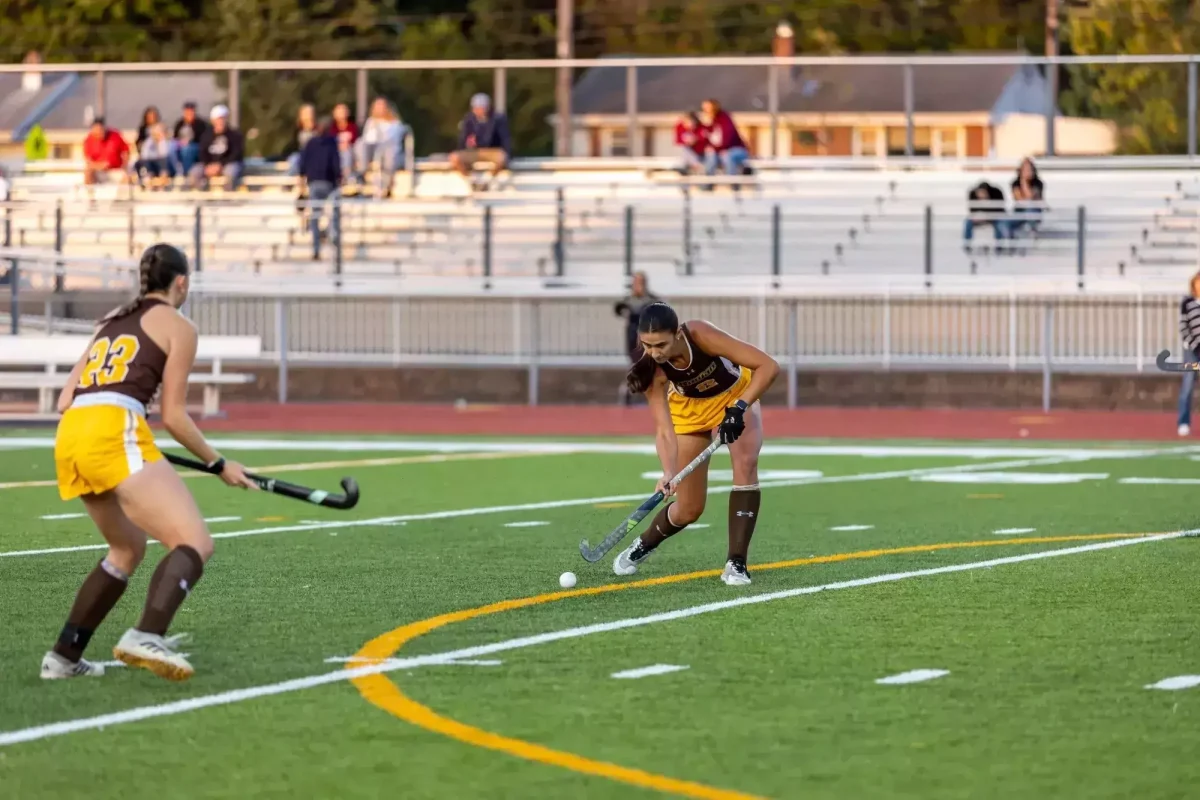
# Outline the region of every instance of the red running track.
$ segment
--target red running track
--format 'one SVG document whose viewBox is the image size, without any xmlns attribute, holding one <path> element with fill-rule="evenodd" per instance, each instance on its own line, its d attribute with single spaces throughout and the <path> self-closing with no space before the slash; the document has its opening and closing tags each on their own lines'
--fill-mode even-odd
<svg viewBox="0 0 1200 800">
<path fill-rule="evenodd" d="M 208 431 L 317 432 L 375 434 L 525 436 L 649 436 L 653 427 L 646 407 L 606 406 L 510 406 L 472 405 L 462 408 L 445 405 L 388 404 L 290 404 L 226 403 L 226 418 L 202 421 L 202 427 Z M 890 439 L 910 438 L 1147 441 L 1179 440 L 1171 413 L 1145 412 L 1059 411 L 1044 414 L 1035 411 L 978 409 L 866 409 L 810 408 L 791 410 L 768 407 L 764 411 L 767 437 Z"/>
</svg>

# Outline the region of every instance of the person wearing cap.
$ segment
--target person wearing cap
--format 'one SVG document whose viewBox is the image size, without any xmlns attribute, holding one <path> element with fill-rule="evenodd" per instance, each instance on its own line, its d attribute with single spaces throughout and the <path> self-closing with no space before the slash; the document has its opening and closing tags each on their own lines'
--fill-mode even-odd
<svg viewBox="0 0 1200 800">
<path fill-rule="evenodd" d="M 451 166 L 465 176 L 471 174 L 474 164 L 482 162 L 490 165 L 494 173 L 506 166 L 511 156 L 512 147 L 508 122 L 506 114 L 492 110 L 490 97 L 482 92 L 471 97 L 471 109 L 460 124 L 458 147 L 450 156 Z"/>
<path fill-rule="evenodd" d="M 186 101 L 182 108 L 182 115 L 174 127 L 170 151 L 170 160 L 176 175 L 188 176 L 199 157 L 199 141 L 207 130 L 208 126 L 205 121 L 197 116 L 195 101 Z"/>
<path fill-rule="evenodd" d="M 230 126 L 228 121 L 229 109 L 224 105 L 216 105 L 210 113 L 211 124 L 199 141 L 199 161 L 193 168 L 189 176 L 191 185 L 196 188 L 206 186 L 211 179 L 224 176 L 226 190 L 231 190 L 236 187 L 242 175 L 244 155 L 244 140 L 241 133 Z"/>
</svg>

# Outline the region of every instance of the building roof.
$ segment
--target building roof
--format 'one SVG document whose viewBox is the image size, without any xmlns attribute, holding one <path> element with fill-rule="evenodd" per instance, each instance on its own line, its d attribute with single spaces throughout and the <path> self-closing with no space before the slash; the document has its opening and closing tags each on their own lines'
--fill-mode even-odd
<svg viewBox="0 0 1200 800">
<path fill-rule="evenodd" d="M 185 101 L 196 101 L 200 115 L 206 115 L 209 108 L 225 99 L 225 91 L 217 85 L 215 75 L 207 73 L 121 73 L 105 75 L 105 99 L 104 116 L 108 125 L 122 132 L 133 132 L 140 126 L 145 107 L 157 106 L 165 123 L 171 126 L 177 118 Z M 41 90 L 32 93 L 22 88 L 22 75 L 0 73 L 0 130 L 24 134 L 35 122 L 47 130 L 79 130 L 87 128 L 97 111 L 97 79 L 95 74 L 53 73 L 44 75 Z"/>
<path fill-rule="evenodd" d="M 1044 96 L 1044 80 L 1038 67 L 1027 65 L 970 65 L 914 66 L 914 110 L 918 113 L 970 113 L 991 112 L 1002 104 L 1006 111 L 1023 110 L 1042 111 L 1044 100 L 1034 109 L 1027 108 L 1038 98 Z M 904 70 L 893 65 L 840 65 L 794 66 L 786 76 L 781 74 L 779 104 L 780 112 L 837 113 L 904 113 Z M 768 67 L 722 66 L 701 65 L 638 68 L 638 111 L 644 113 L 674 113 L 697 108 L 704 99 L 715 98 L 730 112 L 765 112 L 768 107 Z M 626 68 L 599 67 L 588 70 L 572 90 L 573 114 L 624 114 L 626 110 Z"/>
</svg>

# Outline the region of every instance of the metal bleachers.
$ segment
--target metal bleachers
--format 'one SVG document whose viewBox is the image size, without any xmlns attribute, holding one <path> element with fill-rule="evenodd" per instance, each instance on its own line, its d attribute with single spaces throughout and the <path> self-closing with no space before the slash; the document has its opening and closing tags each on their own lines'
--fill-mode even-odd
<svg viewBox="0 0 1200 800">
<path fill-rule="evenodd" d="M 340 242 L 326 241 L 316 262 L 302 205 L 281 191 L 218 193 L 116 191 L 90 199 L 80 195 L 75 184 L 50 174 L 20 176 L 3 216 L 5 243 L 14 248 L 58 251 L 69 256 L 129 259 L 157 240 L 179 245 L 207 272 L 251 272 L 264 275 L 547 276 L 598 277 L 636 268 L 653 275 L 946 275 L 1171 276 L 1195 269 L 1200 248 L 1200 183 L 1191 171 L 1139 169 L 1043 169 L 1048 207 L 1035 234 L 1028 230 L 1009 247 L 998 247 L 987 226 L 978 226 L 970 247 L 962 239 L 968 189 L 984 179 L 1009 193 L 1012 169 L 764 169 L 745 184 L 704 186 L 704 179 L 682 180 L 668 172 L 616 166 L 607 170 L 575 169 L 515 171 L 499 177 L 488 191 L 472 194 L 455 174 L 422 178 L 421 191 L 392 200 L 349 197 L 340 200 Z"/>
</svg>

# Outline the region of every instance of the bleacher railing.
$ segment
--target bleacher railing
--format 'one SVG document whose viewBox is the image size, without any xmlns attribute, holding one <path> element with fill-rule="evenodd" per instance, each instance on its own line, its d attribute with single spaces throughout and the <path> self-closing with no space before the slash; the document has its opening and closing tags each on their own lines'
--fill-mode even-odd
<svg viewBox="0 0 1200 800">
<path fill-rule="evenodd" d="M 917 79 L 916 68 L 930 66 L 948 69 L 969 65 L 1084 66 L 1118 65 L 1153 67 L 1175 67 L 1185 70 L 1187 108 L 1175 110 L 1187 120 L 1187 155 L 1197 155 L 1198 55 L 1147 55 L 1025 56 L 1003 55 L 923 55 L 672 57 L 618 57 L 598 59 L 575 58 L 518 60 L 252 61 L 71 64 L 41 64 L 37 68 L 39 72 L 96 74 L 97 93 L 94 106 L 97 117 L 105 114 L 105 76 L 117 73 L 219 72 L 226 74 L 232 125 L 240 125 L 241 71 L 327 71 L 356 73 L 356 118 L 366 118 L 370 71 L 448 70 L 492 73 L 494 105 L 500 110 L 506 110 L 508 73 L 513 70 L 572 70 L 603 68 L 625 71 L 624 113 L 632 156 L 640 156 L 641 144 L 637 70 L 647 68 L 706 66 L 761 68 L 767 78 L 766 114 L 773 144 L 779 140 L 780 108 L 788 67 L 835 66 L 845 68 L 879 66 L 893 67 L 896 75 L 892 89 L 902 98 L 905 124 L 905 155 L 914 155 Z M 1043 113 L 1045 120 L 1045 153 L 1054 154 L 1057 80 L 1048 80 Z M 566 143 L 564 152 L 570 155 L 570 114 L 560 121 L 560 138 Z M 0 72 L 18 73 L 30 70 L 23 64 L 0 65 Z"/>
</svg>

